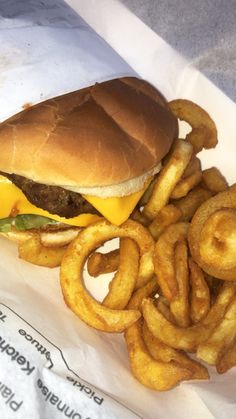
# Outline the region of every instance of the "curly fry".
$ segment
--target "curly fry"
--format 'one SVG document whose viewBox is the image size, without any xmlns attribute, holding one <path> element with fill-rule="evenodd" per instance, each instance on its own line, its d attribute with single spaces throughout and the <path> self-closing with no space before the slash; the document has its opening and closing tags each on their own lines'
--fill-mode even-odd
<svg viewBox="0 0 236 419">
<path fill-rule="evenodd" d="M 193 323 L 197 323 L 206 316 L 210 308 L 210 293 L 208 285 L 204 277 L 204 274 L 200 267 L 190 258 L 189 263 L 190 272 L 191 290 L 191 302 L 190 306 L 191 318 Z"/>
<path fill-rule="evenodd" d="M 195 212 L 201 204 L 212 196 L 212 193 L 204 188 L 197 187 L 193 189 L 186 195 L 186 196 L 177 200 L 172 201 L 173 204 L 182 212 L 181 221 L 190 221 L 193 216 Z"/>
<path fill-rule="evenodd" d="M 175 276 L 174 257 L 175 246 L 177 242 L 183 239 L 187 238 L 189 223 L 177 223 L 169 226 L 159 238 L 155 245 L 154 258 L 154 268 L 157 278 L 159 284 L 161 288 L 163 294 L 167 299 L 168 301 L 172 301 L 176 297 L 178 293 L 178 284 Z"/>
<path fill-rule="evenodd" d="M 193 153 L 193 149 L 191 145 L 185 141 L 178 139 L 175 143 L 168 160 L 157 177 L 156 183 L 155 183 L 152 194 L 148 202 L 145 206 L 143 212 L 150 220 L 153 220 L 160 210 L 167 204 L 171 194 L 176 185 L 180 179 L 191 158 Z"/>
<path fill-rule="evenodd" d="M 216 127 L 214 122 L 206 111 L 196 104 L 189 100 L 180 99 L 174 100 L 168 103 L 172 112 L 178 119 L 183 120 L 190 124 L 193 130 L 188 134 L 187 133 L 186 139 L 193 145 L 195 153 L 200 152 L 203 148 L 208 149 L 213 148 L 218 144 L 217 136 L 217 132 Z"/>
<path fill-rule="evenodd" d="M 206 169 L 202 172 L 202 180 L 201 184 L 212 192 L 217 193 L 221 192 L 227 189 L 229 186 L 225 178 L 219 170 L 215 167 L 210 167 L 212 168 Z"/>
<path fill-rule="evenodd" d="M 216 195 L 201 205 L 195 214 L 190 225 L 188 239 L 191 253 L 193 258 L 205 272 L 217 278 L 227 280 L 236 280 L 236 185 L 234 185 L 227 190 Z"/>
<path fill-rule="evenodd" d="M 116 249 L 106 253 L 95 252 L 91 254 L 88 260 L 87 265 L 88 272 L 90 276 L 95 277 L 105 273 L 109 273 L 113 272 L 117 270 L 119 265 L 119 249 Z"/>
<path fill-rule="evenodd" d="M 160 360 L 156 360 L 149 352 L 144 341 L 142 331 L 142 321 L 139 320 L 125 330 L 125 338 L 130 360 L 130 366 L 133 374 L 139 382 L 152 389 L 162 391 L 172 388 L 177 385 L 180 381 L 190 379 L 195 375 L 195 370 L 193 370 L 192 365 L 177 362 L 173 360 L 166 362 Z M 155 279 L 154 279 L 134 293 L 127 307 L 130 310 L 138 310 L 140 309 L 143 298 L 150 296 L 157 290 L 157 284 Z"/>
</svg>

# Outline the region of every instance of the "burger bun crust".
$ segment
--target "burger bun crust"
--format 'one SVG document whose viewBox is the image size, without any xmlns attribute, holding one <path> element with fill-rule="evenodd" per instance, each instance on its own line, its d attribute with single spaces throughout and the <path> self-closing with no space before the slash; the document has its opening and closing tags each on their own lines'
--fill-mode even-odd
<svg viewBox="0 0 236 419">
<path fill-rule="evenodd" d="M 166 101 L 158 91 L 145 81 L 134 78 L 123 78 L 96 84 L 93 86 L 52 99 L 27 109 L 2 123 L 0 127 L 0 171 L 8 173 L 14 173 L 44 184 L 60 186 L 76 192 L 104 197 L 109 196 L 120 196 L 135 192 L 143 187 L 147 177 L 154 174 L 162 158 L 166 155 L 178 133 L 177 120 L 170 112 Z M 130 187 L 127 193 L 127 181 Z"/>
</svg>

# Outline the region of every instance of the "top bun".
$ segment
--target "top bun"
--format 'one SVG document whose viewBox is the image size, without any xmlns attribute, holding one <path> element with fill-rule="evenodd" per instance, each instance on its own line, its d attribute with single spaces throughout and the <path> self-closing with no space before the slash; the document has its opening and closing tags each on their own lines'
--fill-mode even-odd
<svg viewBox="0 0 236 419">
<path fill-rule="evenodd" d="M 169 150 L 178 131 L 176 118 L 171 114 L 166 101 L 156 89 L 146 82 L 135 78 L 123 78 L 105 82 L 49 100 L 27 109 L 4 122 L 0 127 L 0 172 L 13 173 L 29 178 L 36 182 L 51 185 L 56 185 L 77 192 L 100 196 L 120 196 L 134 192 L 142 188 L 147 177 L 158 171 L 158 164 Z"/>
</svg>

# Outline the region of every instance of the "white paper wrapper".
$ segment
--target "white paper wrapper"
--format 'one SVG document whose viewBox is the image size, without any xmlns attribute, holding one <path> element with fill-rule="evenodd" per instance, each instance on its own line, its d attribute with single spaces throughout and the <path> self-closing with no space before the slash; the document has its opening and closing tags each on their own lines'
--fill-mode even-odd
<svg viewBox="0 0 236 419">
<path fill-rule="evenodd" d="M 202 419 L 215 418 L 226 419 L 235 417 L 236 374 L 234 370 L 220 377 L 210 368 L 211 378 L 210 382 L 185 382 L 170 392 L 157 393 L 147 389 L 137 382 L 131 375 L 123 336 L 100 333 L 87 327 L 65 306 L 59 286 L 59 271 L 36 267 L 18 259 L 16 246 L 6 240 L 0 239 L 0 413 L 1 419 L 21 418 L 48 419 L 68 417 L 75 419 L 82 418 L 157 418 Z M 162 90 L 169 99 L 180 97 L 190 98 L 208 110 L 217 123 L 219 134 L 219 144 L 215 150 L 202 153 L 202 159 L 205 167 L 215 165 L 219 167 L 231 183 L 236 181 L 234 166 L 236 105 L 206 79 L 162 40 L 117 2 L 111 0 L 89 1 L 66 1 L 72 8 L 59 1 L 46 3 L 32 0 L 19 2 L 20 7 L 5 1 L 5 17 L 0 24 L 1 77 L 0 82 L 0 119 L 3 120 L 18 111 L 27 103 L 36 103 L 50 97 L 74 90 L 98 81 L 136 72 Z M 95 296 L 100 298 L 108 286 L 100 279 L 85 282 Z M 77 11 L 118 53 L 124 61 L 85 25 L 76 14 Z"/>
<path fill-rule="evenodd" d="M 15 18 L 3 18 L 0 22 L 1 35 L 0 56 L 0 67 L 1 71 L 0 82 L 0 120 L 4 120 L 23 109 L 30 104 L 34 104 L 55 96 L 89 86 L 98 81 L 102 81 L 125 75 L 135 75 L 134 70 L 116 53 L 68 6 L 62 1 L 50 1 L 47 7 L 36 0 L 31 0 L 29 11 L 21 7 L 29 2 L 21 1 L 18 5 L 13 1 L 3 1 L 0 6 L 4 10 L 4 14 Z"/>
</svg>

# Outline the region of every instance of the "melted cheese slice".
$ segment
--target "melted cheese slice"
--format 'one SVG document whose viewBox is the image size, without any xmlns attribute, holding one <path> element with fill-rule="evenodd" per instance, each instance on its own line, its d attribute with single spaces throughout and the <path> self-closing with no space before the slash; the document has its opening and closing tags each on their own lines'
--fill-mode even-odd
<svg viewBox="0 0 236 419">
<path fill-rule="evenodd" d="M 21 190 L 5 177 L 0 176 L 0 219 L 21 214 L 31 214 L 44 216 L 66 224 L 83 227 L 99 219 L 99 216 L 91 214 L 84 214 L 71 218 L 65 218 L 50 213 L 31 204 Z M 113 224 L 119 225 L 127 219 L 135 207 L 147 187 L 147 184 L 142 190 L 128 196 L 119 198 L 100 198 L 92 196 L 83 195 L 85 199 L 89 202 L 106 218 Z"/>
</svg>

